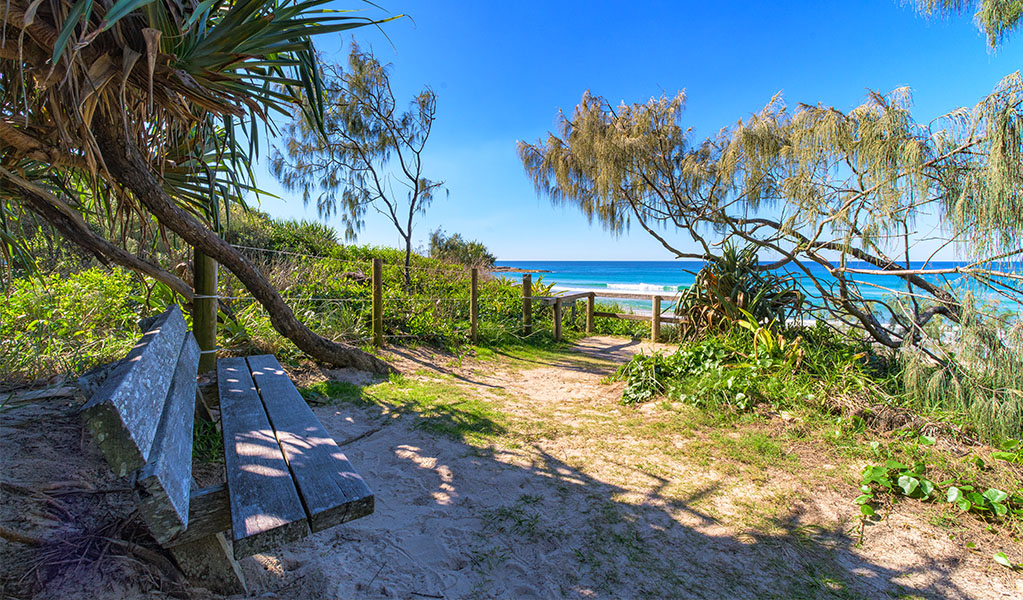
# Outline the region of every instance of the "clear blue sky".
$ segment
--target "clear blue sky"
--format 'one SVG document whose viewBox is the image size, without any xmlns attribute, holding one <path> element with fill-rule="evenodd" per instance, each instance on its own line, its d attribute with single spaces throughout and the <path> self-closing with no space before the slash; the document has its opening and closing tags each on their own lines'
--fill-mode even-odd
<svg viewBox="0 0 1023 600">
<path fill-rule="evenodd" d="M 779 90 L 789 104 L 822 102 L 845 110 L 862 102 L 868 89 L 887 91 L 900 86 L 911 86 L 917 120 L 929 120 L 959 106 L 972 106 L 1008 73 L 1023 68 L 1023 34 L 1018 33 L 993 53 L 967 15 L 949 19 L 921 17 L 899 0 L 726 3 L 559 1 L 535 2 L 470 2 L 377 0 L 388 12 L 412 16 L 383 26 L 385 33 L 367 27 L 355 31 L 356 40 L 392 66 L 392 80 L 401 103 L 427 84 L 438 94 L 437 118 L 425 157 L 427 177 L 445 181 L 449 196 L 441 194 L 415 228 L 415 242 L 424 246 L 429 232 L 438 226 L 484 242 L 501 260 L 668 260 L 671 255 L 639 229 L 616 239 L 571 208 L 555 208 L 536 195 L 516 155 L 516 140 L 534 141 L 553 129 L 559 107 L 569 113 L 587 89 L 612 101 L 631 103 L 686 89 L 688 122 L 702 138 L 760 109 Z M 258 185 L 282 196 L 282 200 L 264 199 L 262 209 L 277 217 L 316 219 L 315 207 L 303 207 L 300 196 L 284 193 L 266 170 L 265 158 L 258 169 Z M 370 214 L 358 242 L 398 246 L 399 239 L 389 222 Z M 317 40 L 317 46 L 338 61 L 345 61 L 344 41 L 334 36 Z M 361 2 L 347 0 L 333 8 L 365 7 Z M 370 7 L 368 16 L 384 16 Z"/>
</svg>

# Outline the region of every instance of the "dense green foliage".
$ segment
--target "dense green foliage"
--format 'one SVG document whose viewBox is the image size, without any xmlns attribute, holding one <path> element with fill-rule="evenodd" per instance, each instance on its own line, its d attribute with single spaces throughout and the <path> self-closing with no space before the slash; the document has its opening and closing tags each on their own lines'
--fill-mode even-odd
<svg viewBox="0 0 1023 600">
<path fill-rule="evenodd" d="M 1020 410 L 1020 404 L 1003 403 L 998 410 L 991 410 L 988 404 L 963 405 L 953 396 L 933 397 L 923 396 L 907 385 L 906 363 L 871 344 L 846 337 L 819 321 L 814 327 L 767 327 L 748 320 L 739 320 L 729 329 L 709 330 L 695 340 L 684 343 L 675 354 L 637 355 L 617 372 L 615 379 L 627 381 L 622 400 L 627 403 L 642 402 L 661 395 L 676 400 L 737 410 L 748 410 L 761 403 L 780 408 L 808 402 L 827 408 L 830 400 L 848 398 L 864 407 L 895 406 L 931 415 L 940 420 L 952 422 L 975 435 L 994 442 L 1023 437 L 1023 421 L 1011 418 Z M 940 377 L 940 373 L 932 372 L 931 378 Z"/>
<path fill-rule="evenodd" d="M 627 381 L 622 400 L 627 403 L 641 402 L 659 396 L 703 406 L 748 410 L 763 402 L 777 408 L 818 400 L 828 395 L 867 394 L 880 398 L 890 397 L 887 374 L 868 359 L 867 346 L 846 341 L 821 323 L 814 327 L 786 329 L 781 334 L 763 326 L 737 327 L 711 332 L 696 341 L 685 343 L 673 354 L 637 355 L 618 370 L 613 379 Z"/>
<path fill-rule="evenodd" d="M 5 301 L 0 302 L 0 379 L 32 379 L 57 373 L 81 371 L 99 363 L 123 357 L 133 345 L 138 333 L 137 326 L 143 291 L 136 278 L 121 270 L 107 272 L 98 268 L 90 268 L 70 275 L 50 274 L 35 278 L 19 278 L 7 289 Z"/>
<path fill-rule="evenodd" d="M 224 236 L 227 241 L 239 246 L 308 255 L 326 255 L 334 250 L 338 245 L 337 235 L 334 229 L 318 221 L 274 221 L 268 215 L 255 211 L 245 211 L 230 215 L 230 219 L 223 219 L 226 224 Z"/>
<path fill-rule="evenodd" d="M 425 344 L 458 350 L 469 345 L 469 275 L 464 267 L 413 254 L 409 271 L 410 286 L 406 287 L 402 249 L 337 244 L 333 230 L 318 223 L 274 220 L 256 210 L 235 214 L 224 220 L 227 239 L 238 246 L 281 293 L 300 320 L 322 335 L 367 347 L 371 337 L 371 260 L 383 259 L 384 333 L 388 344 L 406 345 Z M 35 279 L 22 270 L 4 289 L 9 301 L 0 304 L 0 381 L 28 380 L 64 372 L 75 373 L 126 354 L 139 335 L 138 320 L 164 308 L 170 302 L 184 302 L 166 286 L 119 269 L 99 267 L 82 255 L 70 253 L 50 266 L 51 273 Z M 218 346 L 231 353 L 271 352 L 292 363 L 304 356 L 294 345 L 274 330 L 264 307 L 247 295 L 244 287 L 229 272 L 221 270 L 220 293 L 223 297 Z M 527 336 L 522 331 L 522 293 L 517 281 L 483 276 L 479 284 L 479 345 L 526 344 L 552 346 L 552 308 L 533 305 L 533 332 Z M 597 318 L 597 333 L 647 336 L 649 328 L 644 323 Z M 585 310 L 565 311 L 563 325 L 569 338 L 585 328 Z M 549 294 L 553 285 L 538 277 L 533 281 L 534 295 Z M 43 248 L 47 241 L 41 230 L 29 240 Z M 598 310 L 621 312 L 615 305 L 598 305 Z"/>
<path fill-rule="evenodd" d="M 492 267 L 496 261 L 496 257 L 489 251 L 483 243 L 476 240 L 468 241 L 459 234 L 446 235 L 442 229 L 438 228 L 430 234 L 428 253 L 429 256 L 445 262 L 464 265 L 469 267 L 488 268 Z"/>
</svg>

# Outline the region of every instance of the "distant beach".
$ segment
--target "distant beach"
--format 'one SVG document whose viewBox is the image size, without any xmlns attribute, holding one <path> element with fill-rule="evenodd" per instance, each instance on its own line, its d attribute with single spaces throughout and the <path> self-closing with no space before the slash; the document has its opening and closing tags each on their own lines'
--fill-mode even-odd
<svg viewBox="0 0 1023 600">
<path fill-rule="evenodd" d="M 588 291 L 634 293 L 670 293 L 684 290 L 694 282 L 696 273 L 705 265 L 702 261 L 502 261 L 496 262 L 495 276 L 519 280 L 519 273 L 540 273 L 540 277 L 533 275 L 533 282 L 555 283 L 554 290 L 563 292 Z M 858 275 L 856 279 L 860 283 L 862 296 L 873 299 L 883 299 L 892 289 L 905 290 L 905 284 L 896 276 Z M 638 314 L 649 314 L 652 304 L 648 301 L 629 299 L 617 300 L 621 306 L 630 308 Z M 928 264 L 934 268 L 947 268 L 967 264 L 953 261 L 938 261 Z M 813 272 L 824 275 L 824 268 L 816 263 L 807 266 Z M 955 285 L 960 278 L 953 275 L 947 278 L 948 284 Z M 1007 310 L 1019 310 L 1017 306 L 1009 306 L 1003 303 L 1000 308 Z M 931 280 L 940 285 L 945 281 L 933 275 Z M 854 267 L 873 268 L 869 264 L 849 264 Z"/>
</svg>

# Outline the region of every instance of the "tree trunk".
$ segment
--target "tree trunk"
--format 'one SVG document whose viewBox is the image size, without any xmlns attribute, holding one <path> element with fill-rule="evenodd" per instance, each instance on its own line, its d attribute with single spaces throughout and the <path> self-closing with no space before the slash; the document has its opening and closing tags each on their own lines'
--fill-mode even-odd
<svg viewBox="0 0 1023 600">
<path fill-rule="evenodd" d="M 181 208 L 165 192 L 133 141 L 126 138 L 125 128 L 119 114 L 102 119 L 98 114 L 93 120 L 93 131 L 107 170 L 115 180 L 133 192 L 135 196 L 164 226 L 173 231 L 186 242 L 211 257 L 231 271 L 267 311 L 274 329 L 315 360 L 339 366 L 353 367 L 377 373 L 389 373 L 395 370 L 392 366 L 378 358 L 351 346 L 330 340 L 316 334 L 298 320 L 279 294 L 266 279 L 245 257 L 198 220 Z"/>
<path fill-rule="evenodd" d="M 410 266 L 412 249 L 411 248 L 411 234 L 410 236 L 405 238 L 405 246 L 404 271 L 405 287 L 406 293 L 411 293 L 411 285 Z"/>
</svg>

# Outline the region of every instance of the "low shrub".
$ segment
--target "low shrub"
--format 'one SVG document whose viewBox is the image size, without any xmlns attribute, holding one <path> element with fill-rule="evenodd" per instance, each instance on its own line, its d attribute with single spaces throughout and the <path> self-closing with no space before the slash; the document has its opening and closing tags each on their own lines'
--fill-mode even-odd
<svg viewBox="0 0 1023 600">
<path fill-rule="evenodd" d="M 95 267 L 65 276 L 54 274 L 14 279 L 6 291 L 6 302 L 0 303 L 0 379 L 7 381 L 23 381 L 65 372 L 78 372 L 98 364 L 122 357 L 130 350 L 139 334 L 137 323 L 143 312 L 143 288 L 133 276 L 124 270 Z"/>
</svg>

